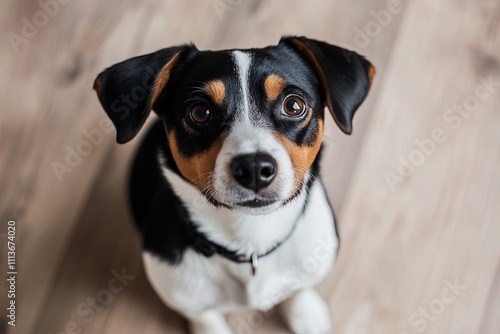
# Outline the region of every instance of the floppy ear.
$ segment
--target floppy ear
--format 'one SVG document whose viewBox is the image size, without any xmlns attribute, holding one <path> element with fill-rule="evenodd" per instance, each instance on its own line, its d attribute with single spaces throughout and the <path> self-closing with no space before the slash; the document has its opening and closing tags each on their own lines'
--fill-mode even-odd
<svg viewBox="0 0 500 334">
<path fill-rule="evenodd" d="M 188 50 L 197 50 L 193 45 L 185 45 L 162 49 L 153 53 L 129 59 L 108 68 L 98 75 L 94 82 L 93 88 L 97 93 L 100 102 L 105 111 L 117 129 L 117 142 L 123 144 L 134 138 L 144 124 L 161 92 L 167 84 L 173 69 L 177 65 Z"/>
<path fill-rule="evenodd" d="M 375 74 L 375 68 L 363 57 L 354 52 L 323 42 L 303 37 L 284 37 L 280 40 L 280 44 L 283 43 L 291 47 L 306 59 L 314 69 L 320 80 L 322 87 L 326 104 L 330 111 L 336 123 L 344 133 L 349 134 L 352 132 L 352 120 L 355 112 L 367 95 Z"/>
</svg>

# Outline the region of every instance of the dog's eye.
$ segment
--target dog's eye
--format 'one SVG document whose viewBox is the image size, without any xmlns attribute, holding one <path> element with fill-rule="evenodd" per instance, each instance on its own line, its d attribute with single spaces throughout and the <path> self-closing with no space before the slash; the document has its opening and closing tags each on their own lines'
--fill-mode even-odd
<svg viewBox="0 0 500 334">
<path fill-rule="evenodd" d="M 285 98 L 285 99 L 283 103 L 283 107 L 282 108 L 284 113 L 289 116 L 296 117 L 303 115 L 306 109 L 306 105 L 304 100 L 300 97 L 296 95 L 290 95 Z"/>
<path fill-rule="evenodd" d="M 192 122 L 196 124 L 200 124 L 205 123 L 211 120 L 212 117 L 210 109 L 205 105 L 203 104 L 197 104 L 189 109 L 189 116 Z"/>
</svg>

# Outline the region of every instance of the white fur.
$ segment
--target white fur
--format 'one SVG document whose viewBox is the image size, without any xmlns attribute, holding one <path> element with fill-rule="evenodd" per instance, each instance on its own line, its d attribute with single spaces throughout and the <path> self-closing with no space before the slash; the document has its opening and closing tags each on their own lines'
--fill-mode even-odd
<svg viewBox="0 0 500 334">
<path fill-rule="evenodd" d="M 203 323 L 205 327 L 212 327 L 211 331 L 200 331 L 195 333 L 226 333 L 214 320 L 205 322 L 206 312 L 218 311 L 221 315 L 243 307 L 262 310 L 266 310 L 302 290 L 313 286 L 323 279 L 333 265 L 338 245 L 334 227 L 333 217 L 323 190 L 319 182 L 315 182 L 311 189 L 309 203 L 306 210 L 299 220 L 292 237 L 271 254 L 260 259 L 257 276 L 252 276 L 250 264 L 238 264 L 217 255 L 208 258 L 191 250 L 186 251 L 180 264 L 174 267 L 147 252 L 142 253 L 147 275 L 152 285 L 158 294 L 167 305 L 181 313 L 195 323 Z M 240 222 L 227 230 L 223 225 L 228 224 L 227 217 L 232 214 L 226 209 L 218 209 L 218 214 L 207 206 L 199 212 L 206 210 L 208 217 L 220 219 L 219 228 L 215 227 L 216 221 L 199 217 L 198 224 L 212 240 L 216 240 L 227 247 L 232 244 L 262 245 L 261 238 L 278 242 L 288 230 L 282 226 L 290 226 L 289 215 L 302 205 L 293 203 L 283 209 L 271 215 L 254 216 L 240 213 Z M 313 297 L 310 301 L 312 309 L 323 309 Z M 329 318 L 322 312 L 315 316 L 321 318 L 322 323 L 329 323 Z M 222 243 L 227 237 L 229 241 L 232 234 L 237 235 L 232 243 Z M 307 318 L 311 314 L 304 314 L 304 322 L 310 322 Z M 248 232 L 240 234 L 238 226 Z M 324 332 L 311 330 L 311 334 Z M 301 328 L 311 328 L 306 323 Z M 219 234 L 211 232 L 216 231 L 224 231 Z M 254 251 L 247 247 L 247 252 Z M 293 312 L 298 312 L 296 306 Z"/>
<path fill-rule="evenodd" d="M 291 298 L 281 304 L 281 310 L 285 320 L 294 333 L 299 334 L 322 333 L 324 334 L 331 333 L 331 326 L 328 306 L 315 290 L 311 289 L 304 289 Z"/>
<path fill-rule="evenodd" d="M 235 64 L 240 84 L 241 93 L 243 97 L 243 103 L 240 110 L 238 110 L 238 115 L 240 119 L 247 120 L 250 118 L 250 94 L 248 81 L 249 75 L 250 70 L 252 62 L 252 57 L 250 53 L 245 52 L 237 50 L 232 52 L 232 56 Z"/>
<path fill-rule="evenodd" d="M 249 256 L 255 252 L 263 253 L 273 247 L 276 242 L 285 238 L 292 228 L 295 221 L 300 212 L 305 197 L 305 193 L 298 196 L 292 204 L 277 209 L 268 215 L 258 215 L 242 212 L 242 210 L 230 210 L 223 208 L 216 208 L 193 186 L 168 169 L 163 167 L 163 174 L 172 185 L 174 192 L 184 203 L 191 217 L 201 232 L 210 235 L 211 240 L 226 246 L 231 249 L 238 249 L 240 253 Z"/>
</svg>

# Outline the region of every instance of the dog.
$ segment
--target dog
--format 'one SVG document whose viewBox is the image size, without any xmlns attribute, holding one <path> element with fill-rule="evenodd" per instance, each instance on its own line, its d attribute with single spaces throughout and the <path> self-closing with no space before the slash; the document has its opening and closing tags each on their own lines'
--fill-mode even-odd
<svg viewBox="0 0 500 334">
<path fill-rule="evenodd" d="M 368 60 L 354 52 L 321 41 L 295 36 L 284 36 L 277 45 L 258 49 L 239 49 L 216 51 L 200 51 L 192 44 L 169 47 L 153 53 L 129 59 L 105 69 L 95 80 L 94 87 L 102 106 L 117 130 L 117 142 L 122 144 L 134 139 L 152 110 L 159 116 L 140 144 L 131 169 L 129 192 L 131 209 L 143 240 L 143 264 L 151 285 L 164 303 L 188 319 L 190 331 L 196 334 L 214 333 L 218 334 L 233 333 L 223 315 L 242 308 L 266 311 L 277 305 L 292 333 L 321 334 L 331 332 L 330 312 L 326 303 L 313 288 L 331 270 L 338 250 L 339 240 L 333 212 L 319 178 L 320 159 L 326 106 L 340 129 L 347 134 L 351 133 L 353 115 L 369 92 L 376 71 Z"/>
</svg>

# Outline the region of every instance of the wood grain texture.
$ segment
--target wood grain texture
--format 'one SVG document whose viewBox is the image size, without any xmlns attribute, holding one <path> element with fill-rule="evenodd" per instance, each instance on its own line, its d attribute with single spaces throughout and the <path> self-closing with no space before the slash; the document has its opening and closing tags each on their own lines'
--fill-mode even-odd
<svg viewBox="0 0 500 334">
<path fill-rule="evenodd" d="M 145 278 L 140 257 L 140 243 L 126 206 L 125 186 L 128 164 L 138 139 L 122 147 L 114 143 L 115 133 L 103 133 L 102 141 L 59 182 L 51 163 L 66 161 L 67 147 L 76 148 L 86 138 L 81 131 L 97 129 L 106 117 L 91 89 L 94 78 L 103 68 L 130 57 L 192 40 L 201 49 L 244 48 L 275 44 L 283 34 L 304 35 L 351 48 L 368 57 L 378 69 L 372 92 L 355 117 L 353 136 L 344 136 L 328 117 L 326 124 L 323 176 L 329 195 L 337 209 L 342 243 L 337 267 L 319 288 L 330 304 L 337 333 L 500 333 L 498 301 L 500 297 L 500 199 L 500 146 L 499 85 L 453 130 L 458 121 L 447 122 L 442 118 L 450 107 L 467 102 L 484 79 L 500 80 L 500 6 L 497 1 L 402 1 L 397 13 L 381 18 L 390 8 L 387 0 L 365 1 L 221 1 L 226 11 L 216 10 L 217 1 L 90 0 L 59 5 L 58 12 L 16 54 L 6 38 L 0 42 L 0 68 L 6 79 L 1 81 L 0 146 L 0 220 L 15 219 L 18 223 L 18 324 L 8 333 L 59 333 L 74 325 L 85 333 L 186 333 L 186 324 L 180 316 L 163 306 Z M 418 157 L 416 142 L 430 138 L 437 127 L 447 136 L 419 166 L 392 189 L 386 181 L 385 172 L 397 173 L 400 158 Z M 135 278 L 89 321 L 76 312 L 80 304 L 98 295 L 122 267 Z M 21 32 L 24 17 L 30 18 L 41 9 L 37 2 L 7 0 L 0 3 L 0 33 Z M 257 314 L 245 313 L 227 316 L 235 331 L 249 326 L 252 333 L 288 333 L 277 313 L 261 315 L 265 325 L 255 323 Z M 421 321 L 421 308 L 439 307 L 442 291 L 455 281 L 467 287 L 430 320 Z M 0 266 L 5 266 L 4 243 L 0 243 Z M 5 305 L 6 297 L 2 290 L 0 305 Z M 360 31 L 368 35 L 360 40 Z"/>
<path fill-rule="evenodd" d="M 500 205 L 498 190 L 500 186 L 499 151 L 500 142 L 498 105 L 500 101 L 499 86 L 473 108 L 468 118 L 460 118 L 462 123 L 448 122 L 443 117 L 454 104 L 467 104 L 484 78 L 492 77 L 496 82 L 500 81 L 498 20 L 499 4 L 495 2 L 474 3 L 465 1 L 412 2 L 395 45 L 385 79 L 340 216 L 343 245 L 338 265 L 334 270 L 338 274 L 331 305 L 343 305 L 333 313 L 340 333 L 412 333 L 420 331 L 427 333 L 498 333 L 499 327 L 481 328 L 481 314 L 486 313 L 490 319 L 500 317 L 500 309 L 488 307 L 488 296 L 498 281 L 494 282 L 500 251 L 498 246 Z M 397 172 L 400 157 L 419 162 L 413 172 L 391 188 L 384 177 L 386 172 Z M 419 161 L 416 141 L 425 141 L 440 127 L 447 139 L 435 145 L 435 149 Z M 455 281 L 465 288 L 441 309 L 442 290 Z M 430 316 L 424 319 L 422 308 L 429 310 Z"/>
</svg>

